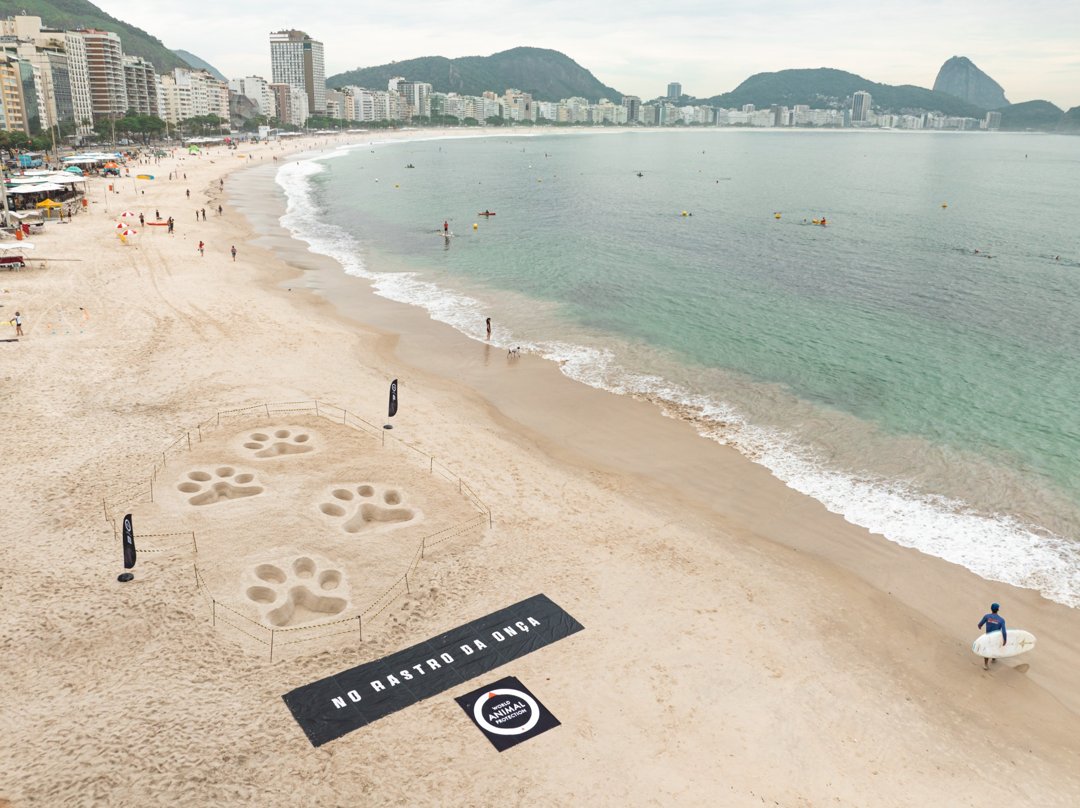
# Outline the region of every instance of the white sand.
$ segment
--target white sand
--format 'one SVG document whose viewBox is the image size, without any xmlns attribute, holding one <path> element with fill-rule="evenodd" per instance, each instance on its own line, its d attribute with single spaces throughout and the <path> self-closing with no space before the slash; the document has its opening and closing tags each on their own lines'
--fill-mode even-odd
<svg viewBox="0 0 1080 808">
<path fill-rule="evenodd" d="M 91 181 L 91 211 L 42 235 L 29 270 L 0 274 L 0 321 L 21 310 L 27 337 L 0 347 L 4 615 L 0 624 L 0 727 L 6 750 L 0 794 L 14 805 L 527 805 L 1068 806 L 1080 804 L 1078 613 L 873 537 L 781 485 L 761 469 L 641 403 L 578 386 L 529 356 L 513 364 L 414 311 L 379 299 L 278 234 L 252 239 L 249 224 L 218 191 L 218 178 L 234 168 L 270 163 L 278 145 L 208 152 L 175 164 L 188 180 L 167 181 L 172 158 L 153 168 L 143 196 L 121 180 L 106 213 L 102 180 Z M 151 504 L 134 504 L 138 530 L 196 530 L 200 549 L 141 554 L 133 583 L 119 585 L 120 547 L 102 513 L 102 497 L 143 481 L 161 451 L 219 410 L 266 402 L 325 400 L 379 425 L 393 377 L 401 378 L 402 407 L 394 433 L 459 473 L 493 510 L 494 526 L 447 542 L 418 565 L 411 590 L 364 628 L 363 643 L 349 634 L 285 650 L 271 663 L 262 645 L 213 622 L 191 571 L 198 562 L 210 591 L 254 621 L 286 627 L 348 615 L 397 574 L 418 537 L 475 513 L 453 485 L 404 455 L 310 414 L 283 415 L 214 429 L 189 452 L 171 453 Z M 428 638 L 541 591 L 583 623 L 584 631 L 317 749 L 311 746 L 279 697 L 291 689 Z M 471 725 L 452 698 L 507 674 L 521 677 L 563 725 L 500 756 Z M 1009 623 L 1039 635 L 1037 650 L 985 673 L 968 648 L 989 600 L 1000 600 Z M 117 243 L 111 217 L 122 208 L 177 217 L 177 235 L 146 227 L 131 248 Z M 268 179 L 255 177 L 225 188 L 263 220 L 281 208 Z M 360 503 L 332 494 L 367 483 L 379 508 L 409 508 L 412 516 L 353 521 Z M 279 614 L 251 587 L 281 587 L 265 564 L 312 593 Z M 313 451 L 256 457 L 277 430 L 309 435 Z M 218 484 L 261 491 L 197 505 L 190 502 Z M 340 310 L 302 287 L 332 289 Z M 339 576 L 333 588 L 317 584 L 327 570 Z M 205 206 L 209 221 L 195 224 L 193 210 Z M 282 258 L 310 268 L 303 279 Z M 319 510 L 340 501 L 345 514 Z"/>
</svg>

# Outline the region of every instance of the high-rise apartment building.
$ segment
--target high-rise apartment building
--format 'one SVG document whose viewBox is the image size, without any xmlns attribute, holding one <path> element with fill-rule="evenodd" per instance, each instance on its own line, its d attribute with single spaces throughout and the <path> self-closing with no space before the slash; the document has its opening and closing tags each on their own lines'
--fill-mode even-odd
<svg viewBox="0 0 1080 808">
<path fill-rule="evenodd" d="M 640 97 L 627 95 L 622 97 L 622 104 L 626 110 L 626 119 L 628 123 L 637 123 L 640 117 L 641 103 Z"/>
<path fill-rule="evenodd" d="M 283 123 L 302 127 L 310 115 L 307 95 L 302 89 L 287 83 L 273 83 L 268 86 L 274 94 L 278 120 Z"/>
<path fill-rule="evenodd" d="M 116 33 L 91 29 L 85 29 L 72 33 L 83 40 L 87 67 L 93 116 L 111 118 L 122 117 L 128 109 L 127 89 L 120 38 Z"/>
<path fill-rule="evenodd" d="M 678 82 L 673 82 L 668 84 L 667 89 L 667 99 L 672 101 L 676 100 L 682 96 L 682 85 Z"/>
<path fill-rule="evenodd" d="M 3 130 L 20 131 L 29 135 L 38 134 L 41 130 L 41 118 L 33 66 L 28 61 L 5 51 L 0 53 L 0 116 Z"/>
<path fill-rule="evenodd" d="M 863 91 L 856 91 L 852 96 L 851 117 L 852 123 L 862 123 L 868 121 L 870 112 L 872 98 L 870 93 Z"/>
<path fill-rule="evenodd" d="M 71 88 L 72 102 L 76 124 L 76 132 L 80 135 L 89 135 L 93 130 L 93 107 L 85 42 L 79 33 L 68 31 L 64 33 L 64 46 L 68 59 L 69 80 Z"/>
<path fill-rule="evenodd" d="M 402 119 L 410 119 L 417 116 L 430 117 L 431 113 L 430 97 L 432 92 L 432 85 L 428 83 L 411 81 L 405 79 L 401 77 L 393 77 L 388 82 L 388 92 L 398 94 L 403 102 Z"/>
<path fill-rule="evenodd" d="M 306 96 L 309 115 L 326 115 L 326 83 L 323 44 L 310 38 L 306 33 L 294 29 L 270 33 L 272 81 L 276 84 L 286 84 L 301 90 Z"/>
<path fill-rule="evenodd" d="M 126 89 L 128 100 L 128 109 L 143 115 L 161 116 L 158 106 L 158 77 L 152 64 L 141 57 L 133 56 L 123 56 Z"/>
<path fill-rule="evenodd" d="M 268 118 L 273 118 L 277 116 L 277 109 L 274 92 L 271 88 L 270 83 L 258 76 L 248 76 L 229 80 L 229 89 L 248 98 L 255 104 L 259 114 Z"/>
<path fill-rule="evenodd" d="M 160 81 L 162 96 L 162 116 L 169 124 L 176 124 L 191 118 L 213 115 L 225 121 L 229 120 L 228 85 L 204 70 L 190 70 L 176 67 L 172 72 L 161 76 Z"/>
</svg>

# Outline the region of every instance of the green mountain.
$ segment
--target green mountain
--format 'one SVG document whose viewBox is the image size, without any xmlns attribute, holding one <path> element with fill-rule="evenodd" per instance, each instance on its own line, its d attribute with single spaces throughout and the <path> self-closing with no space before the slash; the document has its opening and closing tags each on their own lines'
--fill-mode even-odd
<svg viewBox="0 0 1080 808">
<path fill-rule="evenodd" d="M 750 103 L 762 108 L 774 104 L 789 106 L 804 104 L 819 108 L 830 105 L 841 106 L 854 92 L 862 90 L 871 93 L 873 107 L 895 113 L 907 110 L 937 111 L 947 115 L 982 117 L 986 111 L 954 96 L 910 85 L 895 86 L 877 83 L 848 72 L 827 68 L 812 69 L 793 69 L 752 75 L 730 92 L 707 99 L 704 103 L 724 107 L 738 107 Z"/>
<path fill-rule="evenodd" d="M 217 79 L 228 82 L 228 79 L 224 75 L 212 65 L 195 55 L 185 50 L 179 49 L 173 49 L 173 53 L 193 68 L 197 70 L 204 70 L 208 72 Z"/>
<path fill-rule="evenodd" d="M 593 74 L 562 53 L 553 50 L 525 47 L 519 47 L 484 57 L 478 56 L 449 59 L 437 56 L 420 58 L 354 70 L 332 76 L 327 79 L 328 86 L 335 88 L 352 85 L 385 91 L 389 78 L 401 76 L 409 80 L 430 83 L 436 92 L 454 92 L 465 95 L 479 95 L 486 91 L 501 93 L 510 87 L 530 93 L 536 100 L 555 101 L 569 97 L 582 97 L 594 102 L 602 98 L 618 101 L 623 96 L 618 91 L 601 83 Z"/>
<path fill-rule="evenodd" d="M 1011 105 L 998 110 L 1002 113 L 1001 130 L 1032 130 L 1049 131 L 1058 128 L 1065 120 L 1065 113 L 1055 105 L 1045 100 L 1035 100 Z"/>
<path fill-rule="evenodd" d="M 164 46 L 160 40 L 144 31 L 109 15 L 86 0 L 0 0 L 0 16 L 28 15 L 40 17 L 44 27 L 66 30 L 80 28 L 95 28 L 117 33 L 121 37 L 123 51 L 127 55 L 141 56 L 151 62 L 159 72 L 165 72 L 176 67 L 189 67 L 182 59 Z"/>
<path fill-rule="evenodd" d="M 1063 131 L 1074 133 L 1080 133 L 1080 106 L 1072 108 L 1065 112 L 1059 127 Z"/>
</svg>

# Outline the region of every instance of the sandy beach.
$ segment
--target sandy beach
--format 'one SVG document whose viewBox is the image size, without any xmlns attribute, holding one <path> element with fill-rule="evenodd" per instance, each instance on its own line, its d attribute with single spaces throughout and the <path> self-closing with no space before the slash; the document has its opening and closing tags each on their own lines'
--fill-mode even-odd
<svg viewBox="0 0 1080 808">
<path fill-rule="evenodd" d="M 468 805 L 955 806 L 1080 804 L 1080 612 L 897 545 L 841 519 L 733 451 L 698 437 L 691 424 L 664 417 L 654 405 L 572 383 L 552 364 L 471 340 L 416 309 L 385 300 L 276 226 L 285 204 L 272 175 L 288 154 L 342 144 L 324 139 L 162 157 L 152 182 L 89 180 L 89 207 L 68 223 L 47 225 L 25 270 L 0 273 L 0 338 L 15 336 L 7 320 L 20 310 L 26 336 L 0 345 L 0 441 L 3 514 L 0 724 L 8 758 L 0 776 L 0 806 L 303 805 Z M 315 749 L 280 697 L 293 689 L 413 645 L 541 592 L 579 620 L 584 630 Z M 471 724 L 453 698 L 504 676 L 517 676 L 562 724 L 500 755 Z M 969 647 L 990 601 L 999 601 L 1010 625 L 1039 635 L 1037 650 L 984 671 Z M 265 636 L 358 614 L 395 585 L 403 570 L 411 577 L 359 631 L 320 636 L 266 653 Z M 117 583 L 123 560 L 112 517 L 133 512 L 140 555 L 131 583 Z M 124 210 L 175 217 L 176 233 L 146 226 L 129 246 L 115 236 L 115 217 Z M 397 378 L 402 402 L 390 437 L 383 436 L 389 382 Z M 218 619 L 208 599 L 233 612 L 247 634 Z M 419 541 L 440 532 L 451 537 L 414 558 Z M 155 497 L 120 500 L 153 480 Z M 336 423 L 340 412 L 373 429 Z"/>
</svg>

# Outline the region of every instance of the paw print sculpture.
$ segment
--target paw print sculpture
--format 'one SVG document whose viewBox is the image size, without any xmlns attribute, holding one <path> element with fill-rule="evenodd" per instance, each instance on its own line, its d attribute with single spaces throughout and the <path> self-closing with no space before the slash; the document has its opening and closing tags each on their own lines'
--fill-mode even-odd
<svg viewBox="0 0 1080 808">
<path fill-rule="evenodd" d="M 273 430 L 251 432 L 244 435 L 243 442 L 244 449 L 249 451 L 254 458 L 262 459 L 307 453 L 313 451 L 314 447 L 311 442 L 312 434 L 308 431 L 294 427 L 284 427 Z"/>
<path fill-rule="evenodd" d="M 354 534 L 378 528 L 388 530 L 419 519 L 422 515 L 420 511 L 408 505 L 400 489 L 368 483 L 331 488 L 328 498 L 317 506 L 321 512 L 339 524 L 346 533 Z"/>
<path fill-rule="evenodd" d="M 274 627 L 296 626 L 336 615 L 345 610 L 348 604 L 348 588 L 342 571 L 306 556 L 299 556 L 283 563 L 262 563 L 251 570 L 245 593 L 246 599 L 260 610 L 264 620 Z"/>
<path fill-rule="evenodd" d="M 182 493 L 188 496 L 187 502 L 194 506 L 208 505 L 229 500 L 255 496 L 263 492 L 264 488 L 259 484 L 254 473 L 229 466 L 221 466 L 211 470 L 196 469 L 186 473 L 176 487 Z"/>
</svg>

